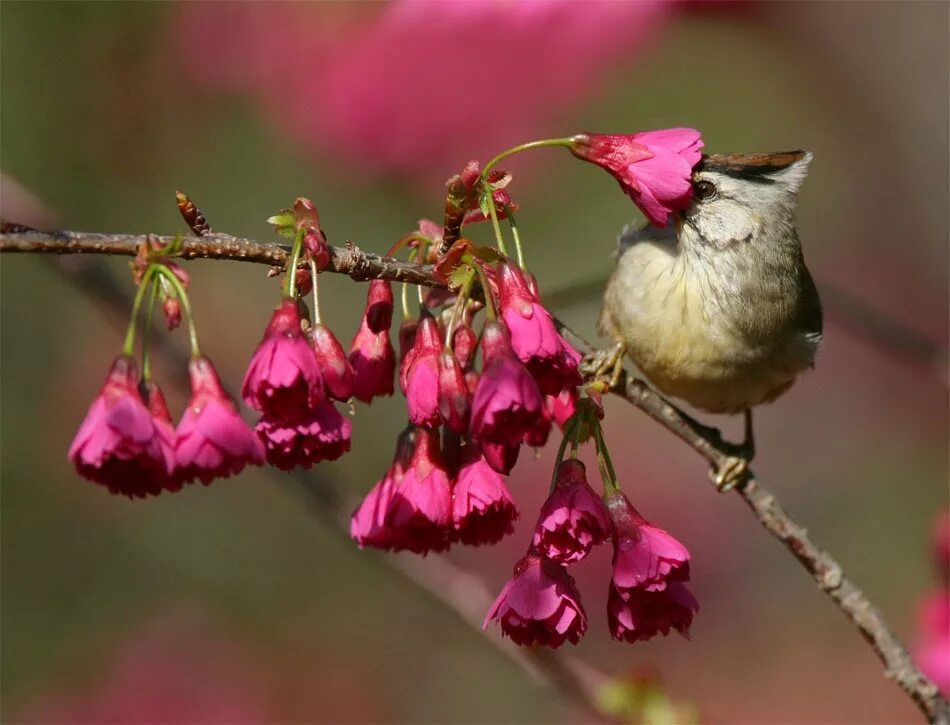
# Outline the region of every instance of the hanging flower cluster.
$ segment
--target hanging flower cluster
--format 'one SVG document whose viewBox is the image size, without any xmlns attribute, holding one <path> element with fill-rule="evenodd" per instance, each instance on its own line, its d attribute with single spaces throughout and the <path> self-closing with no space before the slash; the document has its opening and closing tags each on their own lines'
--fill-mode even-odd
<svg viewBox="0 0 950 725">
<path fill-rule="evenodd" d="M 132 268 L 140 284 L 123 350 L 113 363 L 101 392 L 93 402 L 68 452 L 79 474 L 115 493 L 137 498 L 181 489 L 184 484 L 199 480 L 208 485 L 213 479 L 238 473 L 247 465 L 261 465 L 264 460 L 263 448 L 254 433 L 241 418 L 232 399 L 224 390 L 212 362 L 200 352 L 194 320 L 187 300 L 187 274 L 168 258 L 178 252 L 176 242 L 164 249 L 145 242 Z M 169 326 L 176 325 L 184 308 L 192 343 L 189 367 L 191 395 L 177 428 L 173 425 L 162 391 L 150 376 L 148 340 L 153 311 L 160 301 Z M 139 311 L 145 298 L 149 299 L 144 327 L 143 362 L 140 376 L 134 354 Z"/>
<path fill-rule="evenodd" d="M 580 640 L 588 622 L 569 568 L 586 557 L 596 545 L 613 542 L 614 569 L 609 591 L 608 624 L 613 638 L 633 643 L 674 629 L 686 635 L 698 605 L 687 588 L 690 553 L 677 540 L 642 517 L 621 491 L 602 433 L 598 381 L 585 385 L 578 370 L 581 358 L 543 305 L 536 278 L 527 271 L 507 174 L 495 166 L 508 155 L 540 146 L 561 146 L 611 172 L 654 224 L 690 203 L 690 176 L 702 145 L 697 131 L 674 129 L 627 136 L 582 135 L 525 144 L 500 154 L 483 168 L 474 160 L 448 181 L 443 224 L 426 220 L 392 247 L 389 255 L 406 254 L 409 261 L 430 263 L 445 288 L 419 292 L 417 306 L 410 306 L 407 284 L 402 285 L 398 354 L 391 338 L 395 298 L 389 280 L 370 281 L 364 314 L 347 353 L 320 315 L 318 276 L 331 265 L 332 254 L 313 202 L 302 198 L 267 221 L 293 242 L 284 273 L 280 299 L 248 366 L 240 391 L 244 404 L 261 414 L 253 429 L 243 421 L 209 360 L 201 354 L 187 293 L 188 277 L 173 261 L 181 246 L 144 244 L 132 268 L 139 287 L 125 344 L 68 453 L 80 474 L 116 493 L 142 497 L 177 490 L 192 480 L 210 481 L 265 462 L 285 471 L 339 458 L 350 450 L 352 428 L 337 404 L 393 395 L 397 385 L 405 398 L 407 426 L 399 437 L 391 466 L 351 516 L 351 535 L 359 546 L 424 554 L 444 551 L 454 544 L 491 545 L 512 532 L 519 512 L 506 482 L 524 447 L 544 447 L 555 425 L 563 432 L 550 495 L 543 505 L 526 554 L 488 614 L 515 643 L 555 646 Z M 154 308 L 161 308 L 170 330 L 186 320 L 191 342 L 191 401 L 175 429 L 161 391 L 150 375 L 148 349 Z M 577 449 L 589 440 L 594 443 L 604 488 L 602 497 L 590 486 Z M 186 196 L 178 194 L 179 208 L 195 234 L 210 233 L 210 226 Z M 495 244 L 479 246 L 466 236 L 467 225 L 490 221 Z M 500 221 L 506 220 L 516 253 L 510 257 Z M 134 356 L 140 326 L 142 374 Z M 312 291 L 312 310 L 304 301 Z"/>
<path fill-rule="evenodd" d="M 679 541 L 641 516 L 620 489 L 599 423 L 602 413 L 595 390 L 591 395 L 578 401 L 577 410 L 566 425 L 550 494 L 542 506 L 527 554 L 515 565 L 513 577 L 504 587 L 485 618 L 486 628 L 492 620 L 499 622 L 503 633 L 519 644 L 558 647 L 566 641 L 577 643 L 588 627 L 579 591 L 566 568 L 586 558 L 594 546 L 613 541 L 613 573 L 608 594 L 608 626 L 614 639 L 633 643 L 675 629 L 686 637 L 698 604 L 684 583 L 689 579 L 689 552 Z M 604 487 L 603 497 L 598 496 L 588 483 L 584 464 L 576 458 L 581 441 L 593 439 Z M 564 458 L 567 444 L 571 445 L 571 457 Z"/>
</svg>

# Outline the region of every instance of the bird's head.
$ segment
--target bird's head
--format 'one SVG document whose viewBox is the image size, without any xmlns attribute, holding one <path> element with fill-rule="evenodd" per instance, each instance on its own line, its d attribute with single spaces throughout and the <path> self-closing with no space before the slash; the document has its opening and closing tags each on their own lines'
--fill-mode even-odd
<svg viewBox="0 0 950 725">
<path fill-rule="evenodd" d="M 763 241 L 767 244 L 794 238 L 794 215 L 797 204 L 797 193 L 807 173 L 812 154 L 806 150 L 775 153 L 741 154 L 713 154 L 704 156 L 693 173 L 693 198 L 690 206 L 677 215 L 676 222 L 679 240 L 683 247 L 729 249 Z"/>
</svg>

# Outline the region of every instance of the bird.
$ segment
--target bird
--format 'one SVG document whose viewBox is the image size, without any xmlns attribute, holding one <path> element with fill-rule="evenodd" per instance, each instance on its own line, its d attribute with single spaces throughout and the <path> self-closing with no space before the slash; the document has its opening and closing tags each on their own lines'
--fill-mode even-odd
<svg viewBox="0 0 950 725">
<path fill-rule="evenodd" d="M 813 367 L 822 339 L 822 310 L 817 288 L 806 265 L 796 225 L 798 194 L 813 156 L 809 151 L 704 155 L 691 173 L 692 197 L 688 207 L 674 213 L 665 227 L 626 228 L 618 240 L 617 264 L 606 288 L 597 330 L 615 342 L 612 352 L 614 363 L 625 355 L 659 392 L 713 414 L 745 414 L 745 440 L 730 470 L 720 470 L 713 479 L 723 491 L 737 484 L 755 452 L 751 409 L 773 401 L 787 391 L 802 373 Z"/>
</svg>

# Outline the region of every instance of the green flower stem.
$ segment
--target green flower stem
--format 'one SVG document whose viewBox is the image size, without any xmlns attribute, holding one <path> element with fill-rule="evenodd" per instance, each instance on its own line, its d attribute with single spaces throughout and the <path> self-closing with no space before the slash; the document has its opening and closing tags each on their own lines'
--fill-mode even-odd
<svg viewBox="0 0 950 725">
<path fill-rule="evenodd" d="M 571 444 L 571 454 L 572 458 L 576 458 L 578 449 L 580 444 L 580 439 L 582 432 L 583 425 L 579 424 L 575 428 L 575 433 L 574 438 Z"/>
<path fill-rule="evenodd" d="M 412 242 L 422 242 L 428 244 L 432 244 L 433 240 L 419 233 L 413 233 L 403 237 L 391 246 L 387 252 L 387 256 L 393 257 L 404 246 Z"/>
<path fill-rule="evenodd" d="M 145 383 L 151 380 L 150 361 L 150 347 L 154 309 L 159 296 L 159 280 L 155 279 L 151 288 L 152 290 L 148 304 L 146 315 L 145 325 L 143 333 L 142 354 L 142 378 Z"/>
<path fill-rule="evenodd" d="M 518 265 L 524 270 L 528 271 L 525 263 L 522 245 L 516 221 L 511 207 L 506 205 L 505 209 L 507 218 L 509 223 L 514 241 Z"/>
<path fill-rule="evenodd" d="M 605 494 L 613 492 L 618 492 L 620 488 L 617 475 L 611 460 L 599 421 L 592 421 L 595 438 L 598 464 L 605 489 Z"/>
<path fill-rule="evenodd" d="M 287 297 L 295 300 L 296 294 L 296 270 L 301 254 L 303 244 L 304 230 L 303 228 L 297 230 L 290 257 L 289 257 L 286 270 L 285 286 L 284 290 Z"/>
<path fill-rule="evenodd" d="M 566 424 L 562 439 L 556 458 L 549 491 L 553 492 L 556 486 L 558 472 L 565 455 L 567 447 L 572 438 L 572 435 L 580 426 L 582 422 L 575 413 Z"/>
<path fill-rule="evenodd" d="M 409 283 L 403 281 L 401 291 L 401 301 L 403 314 L 403 318 L 407 320 L 414 319 L 409 308 L 408 295 L 408 291 Z M 413 262 L 417 256 L 418 248 L 414 248 L 409 251 L 408 261 Z"/>
<path fill-rule="evenodd" d="M 123 347 L 123 354 L 130 356 L 134 354 L 135 335 L 137 324 L 137 320 L 142 302 L 155 274 L 156 267 L 153 265 L 147 268 L 140 283 L 133 302 L 132 312 Z"/>
<path fill-rule="evenodd" d="M 446 349 L 451 349 L 452 337 L 458 322 L 458 320 L 468 301 L 475 276 L 475 271 L 471 269 L 465 280 L 460 287 L 455 305 L 453 307 L 452 313 L 446 328 L 445 345 Z"/>
<path fill-rule="evenodd" d="M 187 293 L 184 286 L 171 269 L 163 265 L 156 265 L 157 272 L 163 276 L 175 290 L 176 294 L 180 301 L 187 321 L 192 359 L 197 358 L 201 355 L 196 328 L 192 311 Z"/>
<path fill-rule="evenodd" d="M 486 314 L 489 320 L 493 321 L 497 320 L 497 314 L 494 302 L 491 295 L 491 289 L 486 275 L 480 264 L 474 261 L 473 265 L 478 275 L 480 284 L 482 288 L 486 306 Z"/>
<path fill-rule="evenodd" d="M 489 212 L 497 245 L 500 253 L 506 257 L 508 256 L 506 247 L 501 230 L 493 197 L 490 196 L 489 203 Z"/>
<path fill-rule="evenodd" d="M 490 160 L 485 166 L 480 175 L 480 180 L 485 180 L 490 170 L 498 163 L 506 158 L 522 152 L 544 147 L 571 147 L 575 144 L 574 137 L 566 137 L 562 138 L 544 139 L 522 144 L 508 149 L 502 152 Z"/>
</svg>

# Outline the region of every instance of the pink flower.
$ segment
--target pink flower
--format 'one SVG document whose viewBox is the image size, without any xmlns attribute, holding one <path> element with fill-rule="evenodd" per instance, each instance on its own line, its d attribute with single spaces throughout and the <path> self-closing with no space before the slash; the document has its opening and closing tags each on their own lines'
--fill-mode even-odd
<svg viewBox="0 0 950 725">
<path fill-rule="evenodd" d="M 398 551 L 407 550 L 422 554 L 448 549 L 452 529 L 452 499 L 451 486 L 438 446 L 438 432 L 417 427 L 410 433 L 401 435 L 394 462 L 385 477 L 374 487 L 351 517 L 351 535 L 359 545 Z"/>
<path fill-rule="evenodd" d="M 623 594 L 635 589 L 646 591 L 661 591 L 673 580 L 685 581 L 689 579 L 689 552 L 681 543 L 665 531 L 654 526 L 640 515 L 621 491 L 608 493 L 607 506 L 615 528 L 613 585 Z"/>
<path fill-rule="evenodd" d="M 312 409 L 310 418 L 294 423 L 276 421 L 265 416 L 261 418 L 255 427 L 258 436 L 264 445 L 267 462 L 283 470 L 290 470 L 295 467 L 309 468 L 314 464 L 326 460 L 336 460 L 351 449 L 351 422 L 328 401 L 321 401 Z"/>
<path fill-rule="evenodd" d="M 340 401 L 345 401 L 352 397 L 354 388 L 354 373 L 352 367 L 337 338 L 329 328 L 322 324 L 316 323 L 310 330 L 309 334 L 323 381 L 326 393 L 330 397 Z"/>
<path fill-rule="evenodd" d="M 513 523 L 518 517 L 518 510 L 504 482 L 504 478 L 486 463 L 476 446 L 470 445 L 465 448 L 465 459 L 456 479 L 453 494 L 453 521 L 457 536 L 462 543 L 469 545 L 494 544 L 513 531 Z"/>
<path fill-rule="evenodd" d="M 360 328 L 351 343 L 349 359 L 354 373 L 354 394 L 357 399 L 369 403 L 374 396 L 392 395 L 394 389 L 395 357 L 390 338 L 390 329 L 393 307 L 393 298 L 390 282 L 383 280 L 374 280 L 369 283 L 366 307 Z"/>
<path fill-rule="evenodd" d="M 442 346 L 436 321 L 431 315 L 425 314 L 418 325 L 413 346 L 406 355 L 401 369 L 400 384 L 406 398 L 410 421 L 416 425 L 424 427 L 437 427 L 442 421 L 439 406 L 439 358 Z"/>
<path fill-rule="evenodd" d="M 587 621 L 574 581 L 564 568 L 531 552 L 516 564 L 513 578 L 507 582 L 486 616 L 483 629 L 493 620 L 500 622 L 502 633 L 521 646 L 541 645 L 555 648 L 567 641 L 576 644 L 586 631 Z"/>
<path fill-rule="evenodd" d="M 557 472 L 555 487 L 542 507 L 533 538 L 533 546 L 543 555 L 554 562 L 565 565 L 574 563 L 586 557 L 592 547 L 609 539 L 612 532 L 612 525 L 603 502 L 587 483 L 584 463 L 570 458 L 562 461 Z"/>
<path fill-rule="evenodd" d="M 630 590 L 623 594 L 611 584 L 608 600 L 608 624 L 612 637 L 617 640 L 632 643 L 649 639 L 659 633 L 667 635 L 672 627 L 688 639 L 694 612 L 698 611 L 699 604 L 683 582 L 671 581 L 663 591 Z"/>
<path fill-rule="evenodd" d="M 693 167 L 700 161 L 703 144 L 699 131 L 688 128 L 673 128 L 625 135 L 582 134 L 575 137 L 575 144 L 571 149 L 576 156 L 603 167 L 617 179 L 624 192 L 633 200 L 652 223 L 658 226 L 665 226 L 670 213 L 684 209 L 689 205 L 692 195 L 691 175 Z"/>
<path fill-rule="evenodd" d="M 521 269 L 509 263 L 502 263 L 496 277 L 501 313 L 510 333 L 511 347 L 518 358 L 526 364 L 542 392 L 551 395 L 558 395 L 564 387 L 579 385 L 580 378 L 577 368 L 581 355 L 558 332 L 548 311 L 542 306 L 536 293 Z"/>
<path fill-rule="evenodd" d="M 70 447 L 68 456 L 81 476 L 107 487 L 110 492 L 135 497 L 159 494 L 169 481 L 175 461 L 163 438 L 162 426 L 143 403 L 136 386 L 138 381 L 136 363 L 130 356 L 120 355 L 113 363 L 102 390 L 92 404 Z"/>
<path fill-rule="evenodd" d="M 210 360 L 204 357 L 192 359 L 189 365 L 192 394 L 176 432 L 176 477 L 183 482 L 189 482 L 197 478 L 207 485 L 216 477 L 226 477 L 239 472 L 248 464 L 261 465 L 264 461 L 264 451 L 257 437 L 239 415 L 232 400 L 222 389 L 219 378 Z"/>
<path fill-rule="evenodd" d="M 470 396 L 462 368 L 452 351 L 446 350 L 440 354 L 438 361 L 439 379 L 439 412 L 447 427 L 459 434 L 463 434 L 468 430 L 469 416 L 469 402 Z"/>
<path fill-rule="evenodd" d="M 542 414 L 533 428 L 525 433 L 523 440 L 525 445 L 535 448 L 541 448 L 546 445 L 552 426 L 549 409 L 546 403 L 542 410 Z"/>
<path fill-rule="evenodd" d="M 940 587 L 924 597 L 919 606 L 918 622 L 919 630 L 917 645 L 914 651 L 914 658 L 922 670 L 940 689 L 945 695 L 950 694 L 950 590 Z"/>
<path fill-rule="evenodd" d="M 500 443 L 510 446 L 520 443 L 525 433 L 537 426 L 543 414 L 543 399 L 537 384 L 525 366 L 512 353 L 507 332 L 498 322 L 490 322 L 485 325 L 482 342 L 484 369 L 473 396 L 471 418 L 471 433 L 479 442 Z"/>
<path fill-rule="evenodd" d="M 443 551 L 449 547 L 452 530 L 452 496 L 451 485 L 440 452 L 437 431 L 419 428 L 415 432 L 415 445 L 410 464 L 401 481 L 394 488 L 386 516 L 386 521 L 392 532 L 392 549 L 425 554 L 431 551 Z"/>
<path fill-rule="evenodd" d="M 487 464 L 494 470 L 503 475 L 508 475 L 513 469 L 517 462 L 521 447 L 521 442 L 512 444 L 498 443 L 494 443 L 487 441 L 478 441 L 478 446 Z"/>
<path fill-rule="evenodd" d="M 388 516 L 394 490 L 401 482 L 408 468 L 413 451 L 414 431 L 410 428 L 403 432 L 399 437 L 393 462 L 383 479 L 375 485 L 351 516 L 350 534 L 360 547 L 370 546 L 375 548 L 388 549 L 392 547 L 394 540 L 393 531 L 389 523 Z"/>
<path fill-rule="evenodd" d="M 561 391 L 557 396 L 553 397 L 549 396 L 546 402 L 549 414 L 553 420 L 558 426 L 562 431 L 567 422 L 576 411 L 577 391 L 575 387 L 568 387 Z"/>
<path fill-rule="evenodd" d="M 169 464 L 169 471 L 174 471 L 176 434 L 164 395 L 159 386 L 154 381 L 142 382 L 142 396 L 152 416 L 165 457 Z M 164 483 L 164 489 L 171 491 L 176 491 L 182 489 L 182 484 L 173 476 L 168 476 Z"/>
<path fill-rule="evenodd" d="M 242 388 L 242 396 L 247 405 L 275 419 L 283 421 L 296 421 L 306 417 L 311 407 L 324 397 L 322 377 L 313 349 L 302 332 L 300 325 L 301 321 L 296 301 L 285 298 L 275 311 L 262 339 L 253 355 L 245 376 Z"/>
</svg>

